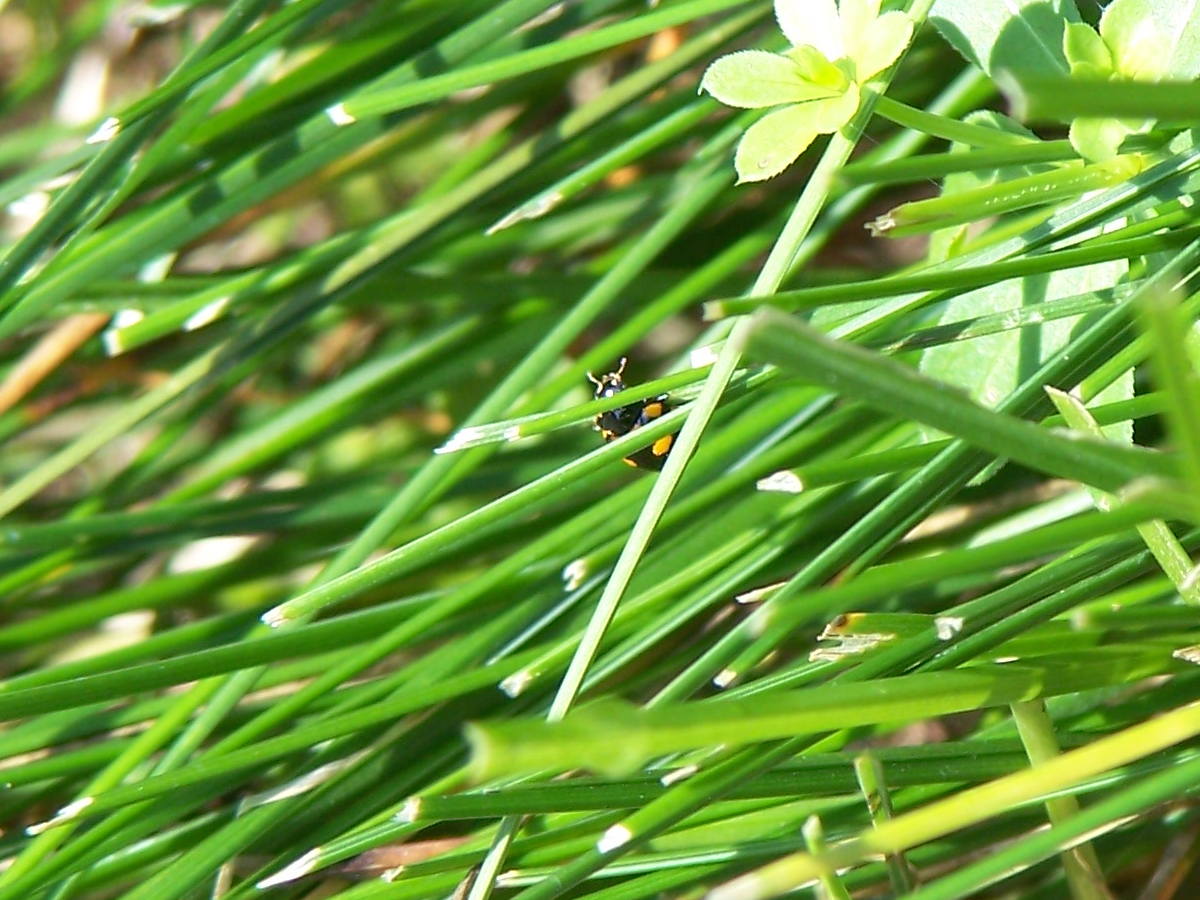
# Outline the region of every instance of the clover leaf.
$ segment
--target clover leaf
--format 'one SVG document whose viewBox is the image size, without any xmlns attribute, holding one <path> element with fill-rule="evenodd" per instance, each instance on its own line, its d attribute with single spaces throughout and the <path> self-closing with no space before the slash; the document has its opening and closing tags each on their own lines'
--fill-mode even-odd
<svg viewBox="0 0 1200 900">
<path fill-rule="evenodd" d="M 1095 80 L 1135 79 L 1158 80 L 1170 74 L 1171 41 L 1151 16 L 1146 14 L 1146 0 L 1115 0 L 1106 7 L 1099 24 L 1099 33 L 1083 23 L 1068 23 L 1064 32 L 1063 48 L 1073 76 Z M 1101 161 L 1115 157 L 1121 143 L 1127 135 L 1148 130 L 1154 122 L 1150 119 L 1078 118 L 1070 124 L 1069 139 L 1078 153 L 1089 161 Z"/>
<path fill-rule="evenodd" d="M 700 87 L 728 106 L 751 109 L 781 107 L 754 123 L 743 135 L 734 158 L 739 183 L 766 180 L 785 170 L 819 135 L 836 132 L 853 117 L 859 105 L 860 86 L 897 60 L 912 36 L 912 21 L 898 10 L 880 15 L 880 0 L 842 0 L 840 10 L 833 0 L 775 0 L 776 20 L 793 49 L 783 55 L 759 50 L 740 51 L 719 58 L 707 68 Z"/>
</svg>

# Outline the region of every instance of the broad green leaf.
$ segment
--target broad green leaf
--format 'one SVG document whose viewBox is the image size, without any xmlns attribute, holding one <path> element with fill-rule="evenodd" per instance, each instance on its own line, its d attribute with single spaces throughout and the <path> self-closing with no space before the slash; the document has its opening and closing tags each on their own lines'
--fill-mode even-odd
<svg viewBox="0 0 1200 900">
<path fill-rule="evenodd" d="M 848 54 L 855 62 L 855 77 L 861 83 L 892 65 L 908 44 L 913 32 L 912 22 L 903 12 L 893 11 L 867 23 L 860 31 L 847 28 L 846 39 Z"/>
<path fill-rule="evenodd" d="M 991 409 L 1068 340 L 1081 319 L 1075 317 L 1043 323 L 1040 327 L 998 333 L 925 350 L 919 365 L 921 371 L 942 381 L 962 387 L 975 399 Z M 1017 280 L 1004 281 L 954 297 L 945 305 L 940 319 L 942 323 L 1015 310 L 1072 295 L 1114 286 L 1127 271 L 1127 262 L 1119 260 Z M 1008 169 L 954 174 L 945 179 L 943 194 L 952 194 L 1031 173 L 1030 168 L 1014 167 Z M 954 248 L 966 238 L 966 226 L 938 231 L 931 240 L 930 259 L 936 262 L 950 257 Z M 1004 131 L 1029 135 L 1028 131 L 999 113 L 980 113 L 968 119 L 975 124 L 988 124 Z M 1098 402 L 1111 402 L 1132 396 L 1132 372 L 1102 394 Z M 1106 427 L 1105 434 L 1110 438 L 1130 441 L 1133 427 L 1125 423 Z M 940 437 L 941 433 L 926 429 L 927 437 Z"/>
<path fill-rule="evenodd" d="M 1200 0 L 1114 0 L 1106 8 L 1100 22 L 1100 35 L 1111 50 L 1117 72 L 1128 77 L 1148 79 L 1166 78 L 1189 79 L 1200 76 Z"/>
<path fill-rule="evenodd" d="M 1104 38 L 1090 27 L 1081 23 L 1070 23 L 1064 32 L 1063 49 L 1070 66 L 1071 75 L 1076 78 L 1102 80 L 1112 78 L 1120 66 L 1120 54 L 1114 56 L 1114 50 Z M 1121 121 L 1113 118 L 1093 118 L 1072 119 L 1069 132 L 1070 143 L 1083 158 L 1094 162 L 1112 159 L 1118 154 L 1120 145 L 1127 134 L 1140 130 L 1149 123 Z M 1142 24 L 1148 23 L 1150 19 L 1143 19 Z M 1114 3 L 1105 14 L 1112 10 Z"/>
<path fill-rule="evenodd" d="M 1110 118 L 1078 118 L 1071 122 L 1068 135 L 1072 145 L 1081 156 L 1092 161 L 1101 161 L 1111 159 L 1118 155 L 1118 148 L 1130 130 L 1122 120 Z"/>
<path fill-rule="evenodd" d="M 1115 0 L 1105 10 L 1099 25 L 1100 35 L 1112 54 L 1116 71 L 1127 77 L 1149 80 L 1154 80 L 1163 76 L 1169 63 L 1170 46 L 1168 36 L 1161 30 L 1152 13 L 1152 8 L 1159 0 Z"/>
<path fill-rule="evenodd" d="M 808 45 L 815 47 L 831 62 L 845 56 L 842 26 L 834 0 L 776 0 L 775 5 L 776 18 L 783 33 L 793 47 Z"/>
<path fill-rule="evenodd" d="M 806 79 L 800 67 L 790 58 L 765 51 L 745 50 L 726 55 L 713 62 L 706 71 L 700 87 L 725 105 L 742 108 L 760 108 L 835 96 L 838 91 Z"/>
<path fill-rule="evenodd" d="M 1068 342 L 1080 323 L 1079 317 L 1045 322 L 1041 327 L 990 335 L 929 350 L 922 357 L 921 370 L 927 374 L 963 388 L 980 403 L 993 408 L 1044 362 Z M 947 304 L 943 322 L 1027 307 L 1071 295 L 1110 288 L 1117 284 L 1128 270 L 1127 262 L 1118 260 L 989 286 L 953 299 Z M 1133 379 L 1131 370 L 1098 396 L 1095 402 L 1106 403 L 1132 397 Z M 1105 427 L 1106 436 L 1126 442 L 1132 440 L 1132 427 L 1129 422 Z"/>
<path fill-rule="evenodd" d="M 1154 82 L 1164 78 L 1189 79 L 1200 73 L 1200 23 L 1195 15 L 1198 0 L 1115 0 L 1106 9 L 1101 19 L 1098 36 L 1085 26 L 1072 26 L 1064 36 L 1064 51 L 1071 63 L 1071 75 L 1082 78 L 1105 78 L 1113 76 Z M 1096 118 L 1072 122 L 1070 136 L 1073 145 L 1082 156 L 1093 161 L 1109 159 L 1117 154 L 1119 145 L 1126 135 L 1147 130 L 1153 123 L 1153 119 L 1127 119 Z"/>
<path fill-rule="evenodd" d="M 739 183 L 766 180 L 782 172 L 811 144 L 818 134 L 831 133 L 842 127 L 853 115 L 857 107 L 859 96 L 857 87 L 851 84 L 841 96 L 794 105 L 770 113 L 751 126 L 742 137 L 734 157 Z"/>
<path fill-rule="evenodd" d="M 1103 77 L 1113 70 L 1113 58 L 1108 46 L 1096 31 L 1084 23 L 1072 22 L 1066 25 L 1063 37 L 1063 50 L 1072 75 L 1084 77 Z"/>
<path fill-rule="evenodd" d="M 929 18 L 945 39 L 969 60 L 991 75 L 1005 71 L 1017 76 L 1050 76 L 1067 74 L 1068 66 L 1062 50 L 1064 28 L 1068 23 L 1081 21 L 1073 0 L 1008 0 L 1004 3 L 973 0 L 936 0 Z"/>
<path fill-rule="evenodd" d="M 1102 81 L 1111 79 L 1113 73 L 1110 69 L 1098 67 L 1091 63 L 1085 62 L 1071 63 L 1071 74 L 1073 78 L 1091 81 Z"/>
</svg>

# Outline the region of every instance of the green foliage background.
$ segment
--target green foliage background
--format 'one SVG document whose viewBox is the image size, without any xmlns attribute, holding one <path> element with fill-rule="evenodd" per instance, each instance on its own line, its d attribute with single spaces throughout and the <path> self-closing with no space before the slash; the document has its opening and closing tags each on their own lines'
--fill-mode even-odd
<svg viewBox="0 0 1200 900">
<path fill-rule="evenodd" d="M 1056 2 L 890 2 L 917 26 L 906 55 L 863 85 L 857 114 L 772 181 L 735 186 L 734 148 L 762 110 L 731 111 L 696 90 L 706 66 L 737 48 L 784 49 L 769 4 L 747 0 L 480 0 L 155 2 L 0 0 L 0 516 L 0 720 L 0 900 L 87 898 L 712 897 L 1184 897 L 1196 893 L 1200 606 L 1200 402 L 1196 316 L 1199 22 L 1186 0 L 1116 0 L 1109 9 Z M 597 411 L 667 392 L 672 412 L 608 446 L 589 427 Z M 613 401 L 592 401 L 585 373 L 608 371 L 625 355 L 629 390 Z M 621 456 L 678 431 L 664 472 L 623 467 Z M 1077 57 L 1103 37 L 1115 64 L 1088 70 Z M 1149 33 L 1161 67 L 1150 73 L 1131 62 Z"/>
</svg>

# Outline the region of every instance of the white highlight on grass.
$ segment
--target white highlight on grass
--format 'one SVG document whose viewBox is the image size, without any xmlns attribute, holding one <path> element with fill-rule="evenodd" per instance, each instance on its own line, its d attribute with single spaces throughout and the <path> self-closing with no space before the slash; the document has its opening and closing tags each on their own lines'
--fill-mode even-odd
<svg viewBox="0 0 1200 900">
<path fill-rule="evenodd" d="M 128 308 L 117 311 L 112 317 L 109 326 L 100 337 L 106 353 L 110 358 L 125 352 L 127 348 L 122 330 L 138 323 L 146 317 L 141 309 Z"/>
<path fill-rule="evenodd" d="M 864 226 L 869 232 L 871 237 L 880 237 L 896 227 L 896 222 L 890 213 L 878 217 Z"/>
<path fill-rule="evenodd" d="M 401 809 L 393 817 L 396 822 L 401 823 L 408 824 L 416 821 L 420 814 L 422 802 L 420 797 L 415 796 L 407 799 Z"/>
<path fill-rule="evenodd" d="M 784 585 L 784 581 L 757 588 L 751 590 L 735 596 L 735 602 L 744 605 L 750 605 L 759 603 L 766 599 L 780 589 Z"/>
<path fill-rule="evenodd" d="M 51 199 L 48 192 L 41 190 L 36 190 L 9 203 L 7 209 L 9 215 L 15 218 L 35 221 L 41 217 L 49 207 Z"/>
<path fill-rule="evenodd" d="M 119 119 L 115 117 L 109 117 L 102 121 L 95 131 L 84 140 L 86 144 L 91 145 L 105 143 L 109 141 L 119 134 L 121 127 L 121 123 Z"/>
<path fill-rule="evenodd" d="M 168 276 L 178 257 L 178 252 L 168 252 L 157 255 L 140 266 L 137 272 L 137 280 L 145 282 L 159 282 Z"/>
<path fill-rule="evenodd" d="M 940 616 L 935 618 L 934 623 L 937 636 L 940 641 L 949 641 L 961 633 L 964 623 L 963 617 L 955 616 Z"/>
<path fill-rule="evenodd" d="M 286 609 L 286 605 L 279 605 L 268 610 L 260 616 L 260 621 L 272 628 L 278 628 L 283 626 L 290 622 L 291 618 Z"/>
<path fill-rule="evenodd" d="M 1200 565 L 1192 567 L 1188 572 L 1182 581 L 1179 586 L 1179 593 L 1185 593 L 1195 588 L 1200 577 Z"/>
<path fill-rule="evenodd" d="M 511 869 L 497 874 L 494 885 L 498 888 L 507 888 L 520 885 L 529 876 L 520 869 Z"/>
<path fill-rule="evenodd" d="M 518 27 L 517 32 L 519 33 L 528 31 L 540 27 L 553 21 L 561 16 L 566 8 L 567 4 L 563 2 L 559 2 L 552 5 L 540 13 L 536 15 Z"/>
<path fill-rule="evenodd" d="M 756 481 L 757 490 L 765 492 L 775 492 L 791 494 L 798 494 L 804 492 L 804 482 L 798 474 L 790 470 L 781 470 Z"/>
<path fill-rule="evenodd" d="M 187 544 L 169 558 L 166 569 L 174 574 L 200 571 L 232 562 L 242 557 L 259 543 L 260 537 L 256 535 L 221 535 L 197 540 Z"/>
<path fill-rule="evenodd" d="M 525 669 L 515 673 L 502 680 L 499 685 L 501 691 L 511 698 L 517 698 L 525 691 L 534 680 L 534 676 L 529 670 Z"/>
<path fill-rule="evenodd" d="M 211 323 L 221 316 L 232 300 L 231 296 L 226 295 L 203 306 L 184 321 L 182 330 L 186 332 L 197 330 Z"/>
<path fill-rule="evenodd" d="M 817 639 L 822 640 L 829 640 L 836 642 L 829 646 L 819 647 L 810 652 L 808 658 L 810 662 L 834 662 L 849 656 L 860 655 L 896 638 L 895 633 L 867 633 L 852 635 L 828 634 L 828 628 Z"/>
<path fill-rule="evenodd" d="M 1196 665 L 1200 665 L 1200 645 L 1194 645 L 1177 649 L 1172 654 L 1173 657 L 1182 661 Z"/>
<path fill-rule="evenodd" d="M 633 835 L 630 829 L 624 824 L 616 824 L 607 829 L 597 842 L 596 847 L 602 854 L 618 849 L 630 841 Z"/>
<path fill-rule="evenodd" d="M 124 328 L 129 327 L 141 321 L 145 318 L 145 314 L 142 310 L 134 308 L 126 308 L 118 311 L 114 314 L 111 323 L 113 327 L 120 328 Z"/>
<path fill-rule="evenodd" d="M 126 348 L 120 336 L 120 332 L 116 330 L 110 329 L 104 332 L 101 336 L 101 340 L 105 353 L 109 357 L 114 357 L 124 352 Z"/>
<path fill-rule="evenodd" d="M 338 103 L 326 109 L 326 114 L 336 126 L 341 127 L 354 123 L 358 120 L 346 110 L 344 103 Z"/>
<path fill-rule="evenodd" d="M 709 345 L 692 350 L 689 356 L 690 365 L 694 368 L 710 365 L 716 362 L 718 351 L 717 345 Z"/>
<path fill-rule="evenodd" d="M 256 807 L 263 806 L 306 793 L 321 786 L 343 771 L 356 764 L 372 751 L 368 748 L 312 770 L 278 787 L 245 798 L 241 803 L 239 809 L 241 814 Z"/>
<path fill-rule="evenodd" d="M 735 671 L 730 669 L 722 669 L 712 680 L 713 685 L 721 689 L 727 688 L 737 680 L 739 674 Z"/>
<path fill-rule="evenodd" d="M 588 575 L 588 567 L 586 558 L 580 558 L 573 561 L 563 568 L 562 575 L 566 589 L 570 591 L 577 589 Z"/>
<path fill-rule="evenodd" d="M 443 454 L 457 452 L 472 445 L 479 440 L 483 433 L 481 429 L 473 427 L 467 427 L 457 431 L 442 445 L 434 449 L 434 454 Z"/>
<path fill-rule="evenodd" d="M 1069 850 L 1091 841 L 1138 819 L 1141 814 L 1131 814 L 1097 826 L 1063 841 L 1060 846 L 1060 850 Z"/>
<path fill-rule="evenodd" d="M 484 234 L 492 235 L 521 221 L 535 219 L 544 216 L 563 201 L 564 195 L 558 191 L 553 191 L 544 195 L 537 197 L 507 214 L 488 228 Z"/>
<path fill-rule="evenodd" d="M 128 10 L 127 19 L 132 27 L 142 28 L 159 27 L 170 23 L 177 19 L 188 10 L 188 5 L 181 3 L 161 6 L 145 3 Z"/>
<path fill-rule="evenodd" d="M 665 787 L 681 782 L 699 772 L 699 766 L 694 764 L 681 767 L 673 770 L 660 777 L 660 783 Z"/>
<path fill-rule="evenodd" d="M 276 873 L 256 883 L 256 889 L 264 890 L 296 880 L 307 875 L 313 871 L 320 857 L 320 848 L 314 848 Z"/>
<path fill-rule="evenodd" d="M 64 824 L 77 817 L 95 802 L 95 797 L 88 796 L 79 799 L 62 807 L 53 817 L 45 821 L 28 826 L 25 831 L 28 836 L 37 836 L 50 829 Z"/>
</svg>

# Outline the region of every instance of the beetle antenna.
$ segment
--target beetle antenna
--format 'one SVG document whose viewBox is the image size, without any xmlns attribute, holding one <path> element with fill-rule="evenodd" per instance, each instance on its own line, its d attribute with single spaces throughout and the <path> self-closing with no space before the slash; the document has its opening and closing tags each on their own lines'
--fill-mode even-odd
<svg viewBox="0 0 1200 900">
<path fill-rule="evenodd" d="M 598 387 L 602 385 L 602 381 L 599 379 L 597 379 L 590 371 L 586 372 L 587 379 Z"/>
<path fill-rule="evenodd" d="M 623 376 L 624 371 L 627 363 L 627 357 L 620 357 L 619 365 L 616 371 L 616 375 L 619 377 Z"/>
</svg>

